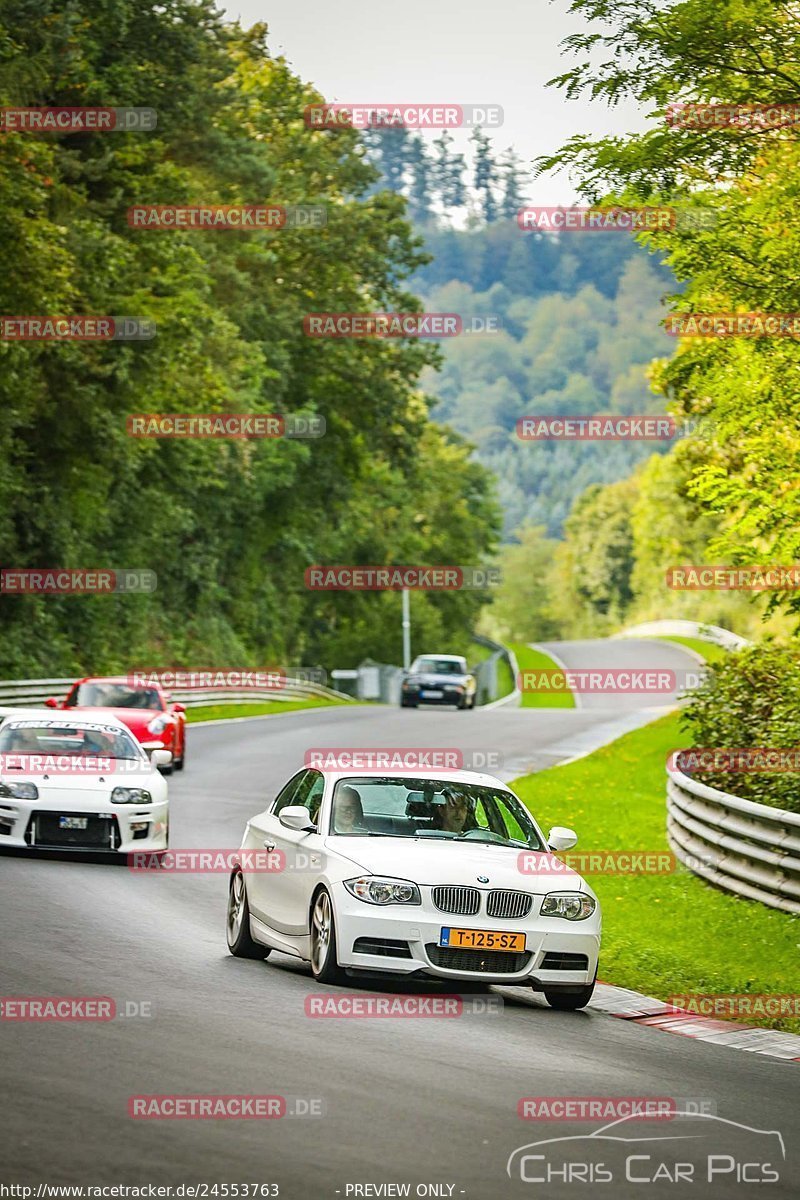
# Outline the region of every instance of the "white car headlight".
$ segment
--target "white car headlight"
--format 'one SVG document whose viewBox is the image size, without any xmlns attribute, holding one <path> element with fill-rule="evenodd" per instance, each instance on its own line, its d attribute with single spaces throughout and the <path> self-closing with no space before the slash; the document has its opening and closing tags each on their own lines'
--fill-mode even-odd
<svg viewBox="0 0 800 1200">
<path fill-rule="evenodd" d="M 373 876 L 367 876 L 344 881 L 344 885 L 350 893 L 365 902 L 378 905 L 395 904 L 421 904 L 421 897 L 418 887 L 413 883 L 405 880 Z"/>
<path fill-rule="evenodd" d="M 7 797 L 26 800 L 34 800 L 38 799 L 38 789 L 35 784 L 28 782 L 2 782 L 0 785 L 0 797 Z"/>
<path fill-rule="evenodd" d="M 111 802 L 118 804 L 147 804 L 152 803 L 152 797 L 149 791 L 139 788 L 117 787 L 113 789 L 111 796 Z"/>
<path fill-rule="evenodd" d="M 596 902 L 593 897 L 587 894 L 572 892 L 554 892 L 545 896 L 542 903 L 541 915 L 559 917 L 572 921 L 583 920 L 592 915 L 596 908 Z"/>
<path fill-rule="evenodd" d="M 147 731 L 156 736 L 161 735 L 170 723 L 170 717 L 166 714 L 160 713 L 148 724 Z"/>
</svg>

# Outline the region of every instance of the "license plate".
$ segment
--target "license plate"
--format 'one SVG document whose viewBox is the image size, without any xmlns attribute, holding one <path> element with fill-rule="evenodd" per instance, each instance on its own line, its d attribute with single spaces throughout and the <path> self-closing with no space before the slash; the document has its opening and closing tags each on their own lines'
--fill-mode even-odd
<svg viewBox="0 0 800 1200">
<path fill-rule="evenodd" d="M 65 816 L 61 815 L 59 818 L 59 828 L 67 830 L 86 830 L 88 825 L 88 817 L 79 817 Z"/>
<path fill-rule="evenodd" d="M 442 927 L 439 945 L 443 947 L 476 949 L 494 951 L 525 952 L 526 934 L 503 931 L 489 931 Z"/>
<path fill-rule="evenodd" d="M 424 690 L 420 692 L 423 699 L 438 699 L 443 698 L 444 694 L 443 690 Z"/>
</svg>

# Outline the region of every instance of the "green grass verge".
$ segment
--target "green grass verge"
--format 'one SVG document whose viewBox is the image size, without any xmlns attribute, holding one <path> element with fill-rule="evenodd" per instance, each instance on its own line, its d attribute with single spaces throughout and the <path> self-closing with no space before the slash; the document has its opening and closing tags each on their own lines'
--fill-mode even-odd
<svg viewBox="0 0 800 1200">
<path fill-rule="evenodd" d="M 697 638 L 677 636 L 665 636 L 658 639 L 683 645 L 697 652 L 708 662 L 716 662 L 726 658 L 732 652 L 720 645 Z"/>
<path fill-rule="evenodd" d="M 258 716 L 281 712 L 286 712 L 323 707 L 336 706 L 347 702 L 334 699 L 320 698 L 318 699 L 294 701 L 271 701 L 247 703 L 234 703 L 192 707 L 187 709 L 187 722 L 194 723 L 223 718 Z"/>
<path fill-rule="evenodd" d="M 510 643 L 509 645 L 516 658 L 520 672 L 531 670 L 559 669 L 558 664 L 548 655 L 542 651 L 533 649 L 522 643 Z M 523 692 L 521 698 L 521 707 L 552 708 L 575 708 L 574 696 L 570 690 L 562 692 Z"/>
<path fill-rule="evenodd" d="M 659 875 L 591 875 L 587 878 L 603 905 L 604 930 L 600 964 L 600 979 L 664 999 L 675 994 L 785 994 L 798 992 L 800 919 L 751 901 L 741 900 L 712 887 L 678 864 L 674 873 Z M 668 850 L 665 829 L 665 760 L 670 750 L 688 746 L 692 739 L 680 730 L 676 713 L 633 732 L 581 760 L 518 779 L 513 786 L 545 830 L 556 824 L 573 827 L 579 835 L 578 850 Z M 750 1022 L 800 1033 L 800 1018 L 763 1019 Z"/>
</svg>

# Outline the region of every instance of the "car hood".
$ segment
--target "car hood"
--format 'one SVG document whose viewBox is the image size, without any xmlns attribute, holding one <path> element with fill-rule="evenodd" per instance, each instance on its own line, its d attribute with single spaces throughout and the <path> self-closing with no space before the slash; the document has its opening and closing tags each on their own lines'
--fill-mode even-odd
<svg viewBox="0 0 800 1200">
<path fill-rule="evenodd" d="M 147 709 L 134 709 L 123 707 L 109 707 L 102 710 L 119 720 L 129 729 L 136 734 L 147 733 L 147 727 L 156 717 L 161 716 L 169 718 L 171 714 L 165 713 L 161 710 Z M 81 708 L 72 708 L 64 711 L 79 713 Z"/>
<path fill-rule="evenodd" d="M 158 774 L 144 767 L 136 773 L 131 770 L 110 771 L 99 775 L 86 773 L 85 775 L 61 773 L 56 772 L 44 774 L 27 774 L 22 770 L 6 770 L 0 777 L 1 781 L 8 784 L 35 784 L 41 798 L 52 792 L 87 792 L 101 796 L 111 796 L 114 787 L 143 787 L 150 792 L 160 790 L 154 780 Z"/>
<path fill-rule="evenodd" d="M 581 877 L 550 853 L 526 851 L 516 848 L 470 842 L 450 842 L 445 840 L 366 836 L 362 837 L 331 836 L 327 840 L 328 847 L 359 864 L 366 873 L 408 879 L 422 886 L 449 885 L 508 889 L 543 894 L 552 890 L 577 889 L 582 883 Z M 488 882 L 480 882 L 478 876 L 487 876 Z"/>
</svg>

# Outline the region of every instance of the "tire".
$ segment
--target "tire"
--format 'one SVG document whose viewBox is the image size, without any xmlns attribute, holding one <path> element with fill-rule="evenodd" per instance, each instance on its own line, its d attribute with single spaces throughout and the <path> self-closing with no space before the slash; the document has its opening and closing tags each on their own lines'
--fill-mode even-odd
<svg viewBox="0 0 800 1200">
<path fill-rule="evenodd" d="M 186 747 L 186 740 L 184 736 L 182 752 L 180 759 L 174 760 L 173 765 L 175 771 L 183 771 L 185 765 Z"/>
<path fill-rule="evenodd" d="M 311 967 L 314 978 L 318 983 L 331 984 L 343 983 L 347 977 L 338 963 L 336 942 L 335 923 L 331 898 L 327 889 L 323 888 L 316 893 L 311 912 Z"/>
<path fill-rule="evenodd" d="M 271 949 L 255 942 L 250 934 L 249 915 L 244 877 L 242 872 L 238 867 L 232 874 L 229 882 L 228 903 L 226 918 L 226 939 L 229 951 L 235 957 L 254 959 L 264 959 L 271 953 Z"/>
<path fill-rule="evenodd" d="M 417 708 L 417 703 L 406 699 L 401 699 L 401 708 Z"/>
<path fill-rule="evenodd" d="M 591 1000 L 596 982 L 591 984 L 583 988 L 579 992 L 569 993 L 544 989 L 544 995 L 549 1005 L 554 1009 L 560 1011 L 574 1011 L 584 1008 Z"/>
</svg>

